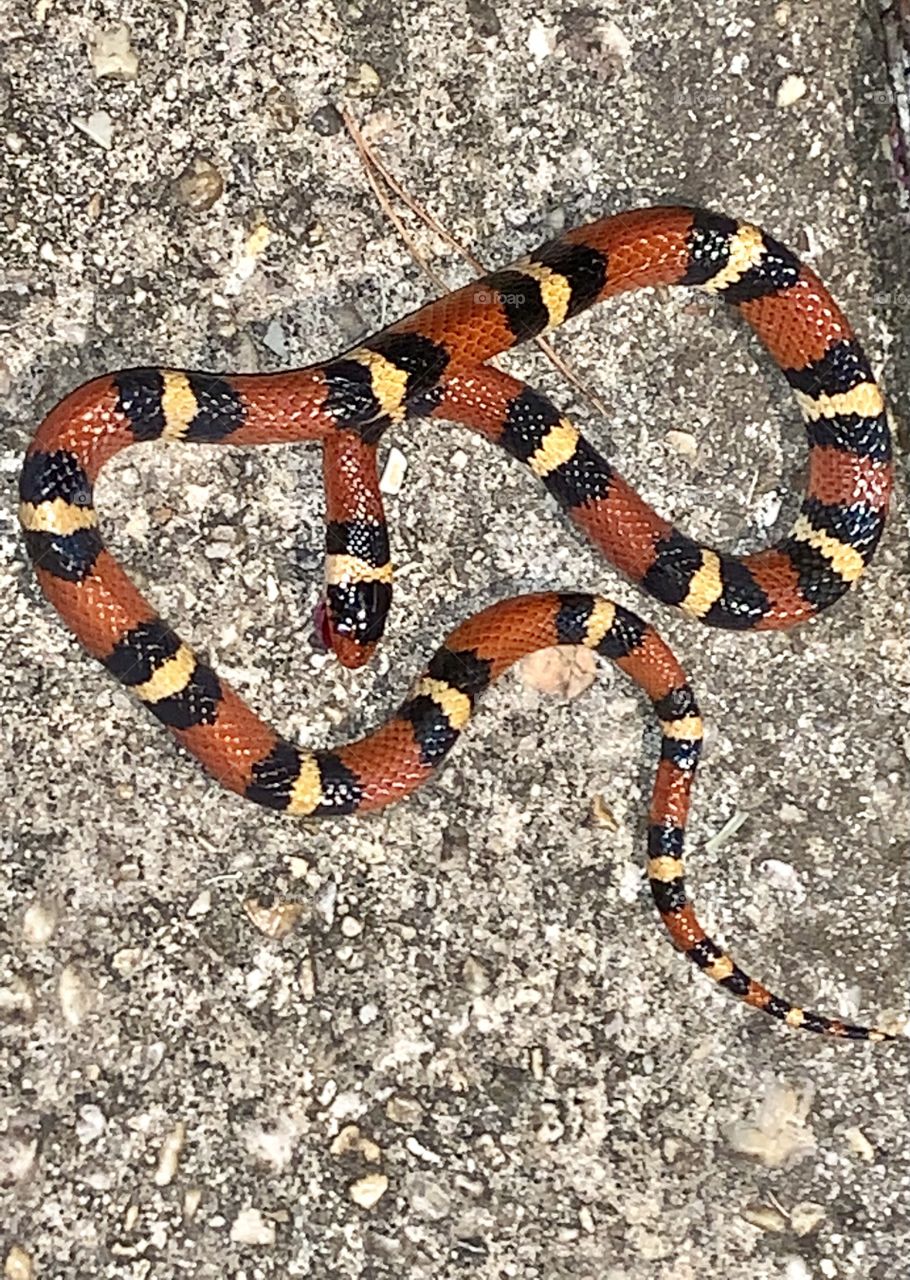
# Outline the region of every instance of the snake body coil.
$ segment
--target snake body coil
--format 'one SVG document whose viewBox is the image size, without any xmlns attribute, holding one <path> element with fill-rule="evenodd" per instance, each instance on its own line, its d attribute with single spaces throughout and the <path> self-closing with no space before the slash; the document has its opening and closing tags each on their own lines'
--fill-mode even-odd
<svg viewBox="0 0 910 1280">
<path fill-rule="evenodd" d="M 376 449 L 386 427 L 416 413 L 462 423 L 527 464 L 562 507 L 616 566 L 652 596 L 711 626 L 739 630 L 782 629 L 831 606 L 863 572 L 881 536 L 892 484 L 890 436 L 880 389 L 846 319 L 818 278 L 783 246 L 757 228 L 704 210 L 665 206 L 633 211 L 570 232 L 512 265 L 433 302 L 337 359 L 292 372 L 233 376 L 142 367 L 95 379 L 72 392 L 41 424 L 28 451 L 21 477 L 21 521 L 41 589 L 85 647 L 134 692 L 223 785 L 273 809 L 302 816 L 342 815 L 379 808 L 408 794 L 429 777 L 464 729 L 476 699 L 513 661 L 553 644 L 587 645 L 628 672 L 653 701 L 664 735 L 649 819 L 647 871 L 655 902 L 674 942 L 703 971 L 744 1001 L 792 1025 L 843 1037 L 882 1039 L 884 1033 L 822 1017 L 791 1005 L 748 977 L 702 929 L 687 898 L 683 876 L 683 835 L 703 727 L 694 697 L 676 660 L 649 625 L 603 598 L 577 593 L 539 594 L 503 602 L 466 621 L 449 636 L 394 717 L 364 739 L 330 750 L 308 751 L 276 734 L 160 620 L 101 542 L 91 488 L 104 462 L 133 442 L 158 439 L 242 445 L 321 440 L 327 501 L 326 602 L 330 643 L 340 660 L 352 668 L 366 661 L 381 636 L 392 596 L 389 542 L 377 480 Z M 786 537 L 770 549 L 738 558 L 701 546 L 654 512 L 545 397 L 486 361 L 617 293 L 655 285 L 689 285 L 716 295 L 742 313 L 787 378 L 805 420 L 809 447 L 808 484 L 799 515 Z"/>
</svg>

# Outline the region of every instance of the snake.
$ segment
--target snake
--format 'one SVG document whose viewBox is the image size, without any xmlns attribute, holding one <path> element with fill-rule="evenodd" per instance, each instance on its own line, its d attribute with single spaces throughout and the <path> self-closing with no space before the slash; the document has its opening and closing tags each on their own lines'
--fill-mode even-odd
<svg viewBox="0 0 910 1280">
<path fill-rule="evenodd" d="M 306 749 L 275 731 L 158 616 L 102 542 L 92 494 L 97 475 L 109 458 L 135 443 L 156 440 L 239 446 L 320 441 L 326 499 L 324 630 L 327 644 L 346 667 L 361 667 L 382 637 L 393 593 L 390 545 L 379 482 L 378 450 L 386 430 L 416 415 L 463 424 L 527 465 L 557 503 L 618 570 L 650 596 L 709 626 L 736 631 L 781 630 L 805 621 L 833 605 L 863 573 L 883 532 L 893 480 L 891 437 L 882 392 L 850 324 L 816 274 L 785 246 L 752 223 L 688 205 L 632 209 L 569 231 L 511 264 L 434 300 L 334 359 L 290 371 L 231 375 L 144 366 L 97 377 L 73 390 L 43 419 L 28 448 L 20 476 L 20 520 L 40 589 L 82 645 L 143 703 L 223 786 L 270 809 L 301 817 L 338 817 L 379 809 L 406 796 L 430 777 L 455 745 L 483 692 L 520 658 L 553 645 L 579 646 L 611 660 L 646 693 L 660 725 L 660 752 L 647 823 L 647 877 L 657 910 L 676 948 L 727 992 L 789 1026 L 847 1039 L 887 1040 L 887 1032 L 804 1010 L 752 979 L 702 927 L 686 890 L 682 845 L 704 725 L 683 668 L 651 625 L 615 602 L 584 592 L 541 592 L 499 602 L 459 625 L 438 649 L 396 712 L 362 739 L 328 749 Z M 793 391 L 807 432 L 808 466 L 804 497 L 792 527 L 773 546 L 739 557 L 701 545 L 653 510 L 546 396 L 488 362 L 519 343 L 569 321 L 594 303 L 627 291 L 679 284 L 723 300 L 749 324 Z"/>
</svg>

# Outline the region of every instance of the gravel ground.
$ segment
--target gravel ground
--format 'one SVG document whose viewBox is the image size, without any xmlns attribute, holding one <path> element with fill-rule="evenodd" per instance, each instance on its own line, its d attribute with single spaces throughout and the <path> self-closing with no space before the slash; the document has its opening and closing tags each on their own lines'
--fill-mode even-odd
<svg viewBox="0 0 910 1280">
<path fill-rule="evenodd" d="M 565 226 L 640 203 L 692 200 L 756 219 L 801 251 L 831 284 L 883 373 L 898 424 L 907 417 L 907 244 L 884 151 L 888 114 L 880 50 L 860 4 L 760 3 L 423 4 L 4 0 L 0 33 L 0 286 L 4 629 L 5 854 L 0 872 L 0 1239 L 7 1277 L 453 1277 L 619 1280 L 887 1280 L 905 1273 L 909 1244 L 908 1058 L 904 1046 L 838 1046 L 782 1031 L 694 976 L 661 937 L 641 876 L 643 819 L 656 745 L 640 699 L 609 671 L 577 699 L 551 699 L 513 675 L 491 694 L 441 777 L 407 803 L 369 819 L 295 825 L 220 792 L 78 647 L 37 593 L 13 519 L 20 454 L 41 415 L 83 378 L 134 363 L 265 370 L 327 358 L 435 292 L 377 203 L 335 107 L 346 104 L 399 180 L 482 258 L 501 265 Z M 390 638 L 368 672 L 347 674 L 308 642 L 320 578 L 321 498 L 316 450 L 138 447 L 109 466 L 97 494 L 110 544 L 162 610 L 270 719 L 314 743 L 340 740 L 380 720 L 447 629 L 477 607 L 515 591 L 555 586 L 603 589 L 656 621 L 686 664 L 711 724 L 693 820 L 692 886 L 705 918 L 758 976 L 829 1013 L 900 1018 L 910 983 L 904 911 L 910 826 L 908 511 L 902 492 L 874 569 L 836 610 L 794 634 L 710 634 L 642 599 L 583 543 L 524 470 L 467 433 L 416 422 L 392 433 L 410 468 L 388 511 L 400 573 Z M 597 416 L 533 348 L 504 362 L 555 397 L 662 511 L 727 548 L 762 546 L 793 516 L 805 458 L 795 407 L 750 335 L 718 308 L 678 294 L 623 299 L 568 326 L 553 341 L 609 409 Z M 468 269 L 408 213 L 411 238 L 452 286 Z M 598 795 L 616 823 L 590 819 Z"/>
</svg>

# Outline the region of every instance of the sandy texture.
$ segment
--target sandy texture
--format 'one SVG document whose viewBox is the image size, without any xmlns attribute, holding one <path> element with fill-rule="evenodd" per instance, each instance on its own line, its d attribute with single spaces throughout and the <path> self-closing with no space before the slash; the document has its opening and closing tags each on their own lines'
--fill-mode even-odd
<svg viewBox="0 0 910 1280">
<path fill-rule="evenodd" d="M 565 226 L 640 203 L 691 200 L 757 219 L 804 254 L 829 282 L 865 340 L 902 417 L 908 380 L 908 249 L 883 148 L 888 114 L 880 54 L 862 6 L 789 3 L 422 4 L 5 0 L 0 6 L 0 424 L 2 428 L 4 851 L 0 873 L 0 1174 L 6 1278 L 384 1277 L 579 1280 L 893 1280 L 909 1251 L 907 1049 L 837 1046 L 783 1032 L 694 976 L 662 938 L 641 878 L 643 817 L 656 743 L 641 700 L 610 672 L 574 701 L 550 700 L 510 677 L 491 695 L 441 777 L 407 804 L 369 819 L 296 826 L 218 790 L 74 643 L 36 591 L 13 519 L 20 454 L 41 415 L 83 378 L 133 363 L 264 370 L 326 358 L 434 293 L 378 206 L 332 106 L 346 102 L 404 184 L 489 264 L 503 264 Z M 392 631 L 377 663 L 354 677 L 310 648 L 311 612 L 320 590 L 321 499 L 317 450 L 136 447 L 107 470 L 97 494 L 109 542 L 166 615 L 274 722 L 314 744 L 339 740 L 381 719 L 446 631 L 474 608 L 516 591 L 554 586 L 602 589 L 654 619 L 687 665 L 711 726 L 693 823 L 692 887 L 705 917 L 756 975 L 829 1013 L 899 1016 L 908 1002 L 908 526 L 902 493 L 873 571 L 831 614 L 791 635 L 711 634 L 648 601 L 601 563 L 522 468 L 466 432 L 415 422 L 390 434 L 410 465 L 389 513 L 399 574 Z M 552 395 L 663 512 L 728 549 L 761 546 L 793 516 L 805 458 L 796 409 L 752 338 L 721 309 L 680 294 L 623 299 L 567 326 L 553 340 L 610 409 L 599 419 L 532 349 L 506 362 Z M 468 270 L 408 214 L 412 237 L 453 286 Z M 614 814 L 616 830 L 588 819 L 597 794 Z M 737 814 L 739 831 L 703 848 Z"/>
</svg>

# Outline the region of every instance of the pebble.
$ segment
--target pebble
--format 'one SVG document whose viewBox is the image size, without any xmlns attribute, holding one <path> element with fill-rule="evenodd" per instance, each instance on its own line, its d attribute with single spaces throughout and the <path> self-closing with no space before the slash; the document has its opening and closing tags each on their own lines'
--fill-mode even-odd
<svg viewBox="0 0 910 1280">
<path fill-rule="evenodd" d="M 799 1236 L 804 1236 L 817 1231 L 825 1220 L 827 1215 L 824 1206 L 810 1201 L 802 1201 L 793 1207 L 790 1213 L 790 1221 L 793 1231 Z"/>
<path fill-rule="evenodd" d="M 389 451 L 379 484 L 379 488 L 382 493 L 389 495 L 397 495 L 401 490 L 407 469 L 407 460 L 404 454 L 397 448 L 393 446 Z"/>
<path fill-rule="evenodd" d="M 424 1116 L 424 1109 L 418 1101 L 408 1096 L 394 1095 L 388 1099 L 385 1109 L 387 1118 L 393 1123 L 416 1127 L 422 1123 Z"/>
<path fill-rule="evenodd" d="M 461 972 L 462 983 L 467 990 L 475 995 L 481 995 L 488 991 L 491 985 L 489 973 L 484 965 L 473 956 L 468 956 L 462 965 Z"/>
<path fill-rule="evenodd" d="M 52 904 L 37 899 L 26 910 L 23 917 L 23 934 L 26 942 L 33 946 L 41 947 L 47 945 L 54 933 L 57 923 L 57 910 Z"/>
<path fill-rule="evenodd" d="M 203 212 L 213 207 L 224 193 L 224 180 L 220 171 L 212 162 L 202 155 L 197 155 L 183 172 L 179 175 L 174 184 L 174 192 L 178 201 L 193 212 Z"/>
<path fill-rule="evenodd" d="M 778 108 L 786 108 L 792 106 L 804 96 L 807 90 L 807 85 L 803 78 L 794 74 L 786 76 L 781 82 L 777 91 L 776 100 Z"/>
<path fill-rule="evenodd" d="M 264 1218 L 260 1211 L 254 1208 L 247 1208 L 238 1214 L 231 1226 L 230 1233 L 230 1240 L 236 1243 L 263 1246 L 272 1246 L 275 1242 L 275 1226 L 273 1222 Z"/>
<path fill-rule="evenodd" d="M 378 93 L 382 86 L 381 77 L 375 68 L 369 63 L 361 62 L 355 73 L 350 76 L 346 82 L 346 88 L 349 93 L 361 97 L 371 97 Z"/>
<path fill-rule="evenodd" d="M 523 684 L 540 692 L 570 700 L 578 696 L 592 684 L 596 675 L 596 659 L 590 650 L 574 646 L 561 646 L 541 650 L 522 659 L 518 666 L 518 675 Z"/>
<path fill-rule="evenodd" d="M 131 29 L 126 23 L 121 22 L 96 31 L 93 35 L 88 53 L 97 79 L 108 78 L 126 81 L 135 80 L 138 69 L 138 58 L 131 45 Z"/>
<path fill-rule="evenodd" d="M 100 1108 L 94 1104 L 83 1105 L 79 1110 L 75 1128 L 77 1137 L 84 1146 L 96 1141 L 103 1136 L 107 1126 L 106 1118 Z"/>
<path fill-rule="evenodd" d="M 73 117 L 72 122 L 75 127 L 97 145 L 106 150 L 111 149 L 113 142 L 113 123 L 109 114 L 104 111 L 97 111 L 87 117 L 77 116 Z"/>
<path fill-rule="evenodd" d="M 187 908 L 187 917 L 197 917 L 206 914 L 210 911 L 212 903 L 212 894 L 210 889 L 206 888 L 200 892 L 192 904 Z"/>
<path fill-rule="evenodd" d="M 266 936 L 272 939 L 279 940 L 287 936 L 294 929 L 304 912 L 305 908 L 304 904 L 297 902 L 285 902 L 267 906 L 263 904 L 257 899 L 249 899 L 244 902 L 244 909 L 248 917 L 257 929 Z"/>
<path fill-rule="evenodd" d="M 316 981 L 315 968 L 311 958 L 307 956 L 302 959 L 298 968 L 297 979 L 302 996 L 308 1001 L 314 999 L 316 992 Z"/>
<path fill-rule="evenodd" d="M 197 1212 L 202 1199 L 202 1189 L 198 1187 L 187 1188 L 183 1200 L 182 1212 L 184 1220 L 188 1222 L 193 1220 Z"/>
<path fill-rule="evenodd" d="M 186 1133 L 185 1125 L 179 1121 L 165 1139 L 160 1149 L 158 1161 L 154 1176 L 155 1186 L 164 1187 L 170 1184 L 176 1174 L 179 1162 L 179 1157 L 184 1145 Z"/>
<path fill-rule="evenodd" d="M 375 1141 L 363 1135 L 357 1124 L 345 1125 L 333 1140 L 329 1149 L 333 1156 L 339 1157 L 352 1153 L 359 1154 L 369 1163 L 378 1163 L 381 1158 L 381 1149 Z"/>
<path fill-rule="evenodd" d="M 534 18 L 531 23 L 527 38 L 527 48 L 537 62 L 543 62 L 552 55 L 556 47 L 556 36 L 554 31 L 543 24 L 539 18 Z"/>
<path fill-rule="evenodd" d="M 353 938 L 359 936 L 363 930 L 363 926 L 362 922 L 352 916 L 348 915 L 342 918 L 340 926 L 340 930 L 343 935 L 348 938 Z"/>
<path fill-rule="evenodd" d="M 859 1128 L 854 1126 L 844 1130 L 844 1137 L 853 1152 L 867 1162 L 872 1162 L 875 1158 L 875 1149 L 868 1139 Z"/>
<path fill-rule="evenodd" d="M 353 1203 L 364 1209 L 373 1209 L 388 1190 L 389 1182 L 387 1177 L 380 1173 L 373 1173 L 357 1180 L 349 1186 L 349 1196 Z"/>
<path fill-rule="evenodd" d="M 752 1225 L 767 1232 L 782 1233 L 787 1231 L 789 1224 L 787 1218 L 778 1209 L 768 1205 L 752 1203 L 746 1206 L 741 1212 L 741 1216 Z"/>
<path fill-rule="evenodd" d="M 67 965 L 61 972 L 58 982 L 58 997 L 63 1017 L 69 1025 L 74 1027 L 80 1025 L 92 1010 L 95 1003 L 95 994 L 83 972 L 76 965 Z"/>
<path fill-rule="evenodd" d="M 693 462 L 697 458 L 698 446 L 697 438 L 691 432 L 680 430 L 668 430 L 664 437 L 668 446 L 687 461 Z"/>
<path fill-rule="evenodd" d="M 299 108 L 296 100 L 291 92 L 279 86 L 275 86 L 266 94 L 266 105 L 269 113 L 277 128 L 283 132 L 292 132 L 299 121 Z"/>
<path fill-rule="evenodd" d="M 4 1274 L 5 1280 L 32 1280 L 36 1273 L 32 1257 L 21 1246 L 17 1244 L 12 1246 L 7 1254 L 4 1265 Z"/>
<path fill-rule="evenodd" d="M 344 127 L 343 118 L 337 108 L 330 104 L 326 104 L 311 115 L 309 121 L 310 126 L 318 135 L 326 137 L 337 135 Z"/>
</svg>

